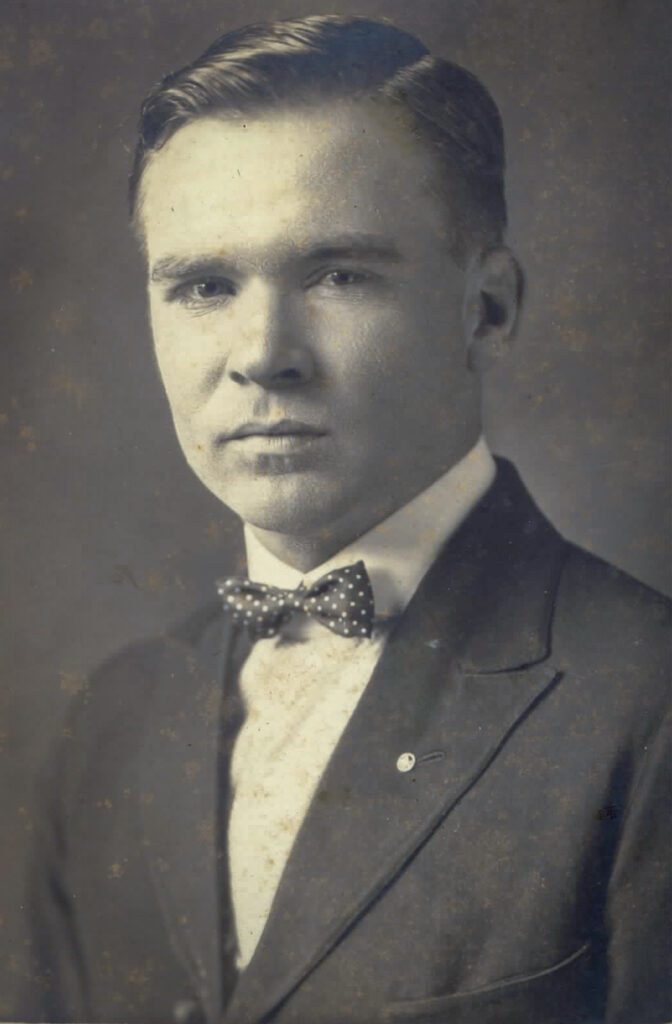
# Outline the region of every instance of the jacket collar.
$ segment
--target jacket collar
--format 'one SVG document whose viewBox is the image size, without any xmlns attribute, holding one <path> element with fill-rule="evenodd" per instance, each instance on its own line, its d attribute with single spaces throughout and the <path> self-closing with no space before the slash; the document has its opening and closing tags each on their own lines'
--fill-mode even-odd
<svg viewBox="0 0 672 1024">
<path fill-rule="evenodd" d="M 225 1020 L 239 1024 L 255 1024 L 280 1005 L 341 939 L 408 862 L 414 852 L 490 764 L 524 715 L 541 699 L 559 675 L 549 661 L 551 612 L 566 545 L 533 505 L 512 467 L 501 461 L 495 485 L 446 546 L 391 635 L 365 693 L 339 743 L 296 840 L 255 955 L 240 980 Z M 414 753 L 417 767 L 410 773 L 398 772 L 396 762 L 402 752 Z"/>
<path fill-rule="evenodd" d="M 530 497 L 513 466 L 498 457 L 496 481 L 461 529 L 449 542 L 424 582 L 419 604 L 440 609 L 442 636 L 451 643 L 464 669 L 477 673 L 511 670 L 532 665 L 548 657 L 551 646 L 551 627 L 558 581 L 568 549 L 567 544 L 541 513 Z"/>
</svg>

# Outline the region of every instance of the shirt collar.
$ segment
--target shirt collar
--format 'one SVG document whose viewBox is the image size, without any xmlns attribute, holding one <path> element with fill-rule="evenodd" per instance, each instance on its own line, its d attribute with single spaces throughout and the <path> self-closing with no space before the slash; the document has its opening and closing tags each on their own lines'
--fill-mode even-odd
<svg viewBox="0 0 672 1024">
<path fill-rule="evenodd" d="M 482 436 L 475 446 L 455 465 L 415 498 L 347 546 L 323 564 L 304 574 L 281 561 L 264 548 L 249 527 L 244 527 L 249 576 L 257 582 L 293 590 L 302 582 L 308 587 L 323 575 L 341 566 L 364 560 L 372 583 L 377 617 L 383 618 L 398 615 L 404 610 L 424 575 L 434 561 L 441 547 L 457 529 L 493 482 L 496 470 L 495 463 L 486 441 Z"/>
</svg>

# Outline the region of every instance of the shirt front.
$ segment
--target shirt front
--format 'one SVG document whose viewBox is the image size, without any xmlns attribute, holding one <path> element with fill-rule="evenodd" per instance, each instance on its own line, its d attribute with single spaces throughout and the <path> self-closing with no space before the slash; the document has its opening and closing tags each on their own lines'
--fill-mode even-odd
<svg viewBox="0 0 672 1024">
<path fill-rule="evenodd" d="M 496 466 L 483 437 L 466 456 L 426 490 L 325 563 L 305 575 L 280 561 L 263 547 L 248 527 L 245 534 L 250 578 L 257 582 L 293 590 L 302 583 L 308 587 L 331 570 L 363 560 L 370 577 L 376 604 L 372 637 L 341 637 L 306 615 L 296 615 L 276 636 L 257 640 L 241 672 L 240 685 L 246 716 L 234 747 L 231 772 L 233 795 L 228 834 L 231 889 L 238 939 L 238 967 L 243 970 L 254 954 L 290 851 L 328 762 L 367 685 L 395 621 L 404 610 L 438 552 L 491 485 Z"/>
</svg>

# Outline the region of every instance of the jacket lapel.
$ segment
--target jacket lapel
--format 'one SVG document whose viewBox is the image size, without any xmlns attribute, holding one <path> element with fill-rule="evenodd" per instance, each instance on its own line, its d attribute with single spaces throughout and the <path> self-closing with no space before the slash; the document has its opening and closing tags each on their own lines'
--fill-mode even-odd
<svg viewBox="0 0 672 1024">
<path fill-rule="evenodd" d="M 150 731 L 143 755 L 143 793 L 140 803 L 142 842 L 159 906 L 176 956 L 185 966 L 208 1020 L 218 1020 L 221 1012 L 223 971 L 227 951 L 221 937 L 232 934 L 221 882 L 226 875 L 225 844 L 221 842 L 221 814 L 226 812 L 227 754 L 238 723 L 237 693 L 221 685 L 223 680 L 235 680 L 236 672 L 230 670 L 231 662 L 241 655 L 229 624 L 223 619 L 219 605 L 213 605 L 165 644 L 158 676 L 148 719 Z"/>
<path fill-rule="evenodd" d="M 256 953 L 240 980 L 225 1020 L 242 1024 L 260 1021 L 282 1002 L 331 949 L 410 860 L 420 846 L 489 765 L 523 716 L 542 698 L 559 674 L 548 661 L 548 636 L 554 594 L 565 545 L 532 504 L 511 468 L 503 464 L 494 488 L 451 541 L 428 574 L 390 638 L 370 682 L 330 762 L 295 843 Z M 403 753 L 414 754 L 416 767 L 404 773 L 396 765 Z"/>
</svg>

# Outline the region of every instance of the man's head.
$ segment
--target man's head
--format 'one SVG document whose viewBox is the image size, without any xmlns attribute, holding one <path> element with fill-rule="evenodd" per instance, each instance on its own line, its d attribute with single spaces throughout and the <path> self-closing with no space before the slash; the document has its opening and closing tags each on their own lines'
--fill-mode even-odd
<svg viewBox="0 0 672 1024">
<path fill-rule="evenodd" d="M 192 467 L 210 489 L 256 528 L 269 533 L 319 535 L 344 543 L 410 499 L 467 451 L 480 432 L 480 392 L 475 369 L 503 347 L 514 325 L 519 286 L 516 264 L 501 244 L 505 225 L 503 136 L 497 108 L 478 80 L 459 67 L 429 56 L 419 40 L 384 23 L 335 17 L 317 17 L 244 29 L 220 38 L 196 63 L 164 80 L 145 101 L 131 187 L 132 210 L 148 257 L 151 313 L 157 356 L 183 449 Z"/>
</svg>

